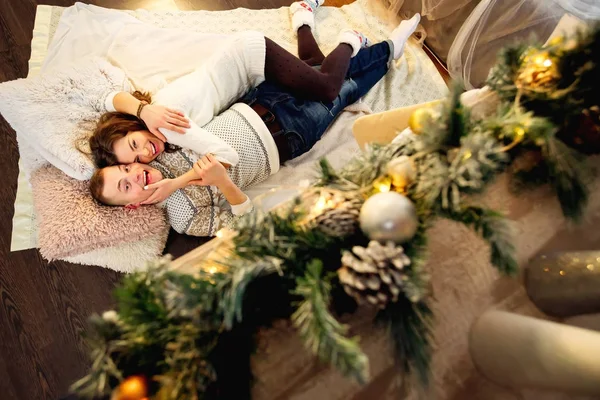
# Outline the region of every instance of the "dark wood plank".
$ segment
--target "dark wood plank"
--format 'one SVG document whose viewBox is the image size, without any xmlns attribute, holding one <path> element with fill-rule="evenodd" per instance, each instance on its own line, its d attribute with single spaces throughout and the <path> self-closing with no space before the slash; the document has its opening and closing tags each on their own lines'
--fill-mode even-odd
<svg viewBox="0 0 600 400">
<path fill-rule="evenodd" d="M 10 46 L 21 45 L 30 45 L 34 23 L 35 18 L 30 17 L 35 15 L 36 1 L 32 0 L 21 0 L 17 1 L 3 0 L 0 3 L 0 29 L 2 32 L 0 35 L 1 41 Z M 0 51 L 7 50 L 0 47 Z"/>
</svg>

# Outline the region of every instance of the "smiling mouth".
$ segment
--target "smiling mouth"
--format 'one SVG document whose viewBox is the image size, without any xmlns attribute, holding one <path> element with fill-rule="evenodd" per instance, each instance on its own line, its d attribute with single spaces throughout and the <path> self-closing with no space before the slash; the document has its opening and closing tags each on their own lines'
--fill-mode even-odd
<svg viewBox="0 0 600 400">
<path fill-rule="evenodd" d="M 144 185 L 145 187 L 148 183 L 148 175 L 149 175 L 148 171 L 144 170 L 143 173 L 143 179 Z"/>
<path fill-rule="evenodd" d="M 154 156 L 157 152 L 156 145 L 155 147 L 154 143 L 150 142 L 150 143 L 152 150 L 152 155 Z"/>
</svg>

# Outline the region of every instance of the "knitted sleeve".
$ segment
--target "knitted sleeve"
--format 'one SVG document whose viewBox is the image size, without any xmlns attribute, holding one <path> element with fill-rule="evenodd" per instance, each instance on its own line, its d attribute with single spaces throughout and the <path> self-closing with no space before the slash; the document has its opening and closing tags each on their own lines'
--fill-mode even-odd
<svg viewBox="0 0 600 400">
<path fill-rule="evenodd" d="M 253 204 L 248 198 L 244 203 L 236 206 L 232 206 L 231 209 L 217 206 L 209 206 L 197 209 L 186 229 L 183 233 L 195 236 L 215 236 L 217 231 L 223 228 L 233 228 L 234 223 L 240 216 L 253 210 Z"/>
<path fill-rule="evenodd" d="M 238 164 L 239 160 L 239 156 L 235 149 L 220 138 L 208 131 L 200 127 L 186 114 L 190 122 L 191 127 L 187 129 L 185 134 L 180 134 L 166 129 L 160 128 L 159 130 L 165 135 L 167 142 L 193 151 L 200 156 L 205 155 L 209 153 L 214 155 L 218 161 L 234 166 Z"/>
<path fill-rule="evenodd" d="M 236 218 L 231 211 L 222 209 L 214 206 L 212 207 L 204 207 L 197 210 L 186 229 L 182 232 L 188 235 L 205 237 L 208 236 L 215 236 L 219 230 L 225 227 L 231 228 Z"/>
<path fill-rule="evenodd" d="M 229 208 L 217 203 L 210 205 L 201 206 L 189 193 L 182 190 L 179 190 L 170 195 L 166 202 L 167 213 L 170 225 L 176 232 L 196 236 L 206 237 L 216 235 L 217 231 L 224 227 L 230 227 L 236 218 Z"/>
</svg>

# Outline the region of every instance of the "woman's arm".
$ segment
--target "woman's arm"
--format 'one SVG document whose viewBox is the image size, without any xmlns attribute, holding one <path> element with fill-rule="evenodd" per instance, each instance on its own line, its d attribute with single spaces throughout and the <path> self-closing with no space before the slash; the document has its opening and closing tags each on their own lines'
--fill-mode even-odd
<svg viewBox="0 0 600 400">
<path fill-rule="evenodd" d="M 205 129 L 198 126 L 194 121 L 190 120 L 190 126 L 185 135 L 181 135 L 171 130 L 160 128 L 160 132 L 166 137 L 167 142 L 191 150 L 199 155 L 212 154 L 220 162 L 229 166 L 235 166 L 239 161 L 239 156 L 235 149 L 228 144 L 223 140 Z"/>
<path fill-rule="evenodd" d="M 107 98 L 105 102 L 105 106 L 108 111 L 115 111 L 137 116 L 138 110 L 141 104 L 146 104 L 141 110 L 139 117 L 146 125 L 150 131 L 162 140 L 167 141 L 158 128 L 168 129 L 183 135 L 190 126 L 189 121 L 181 111 L 166 107 L 147 103 L 138 99 L 128 92 L 112 92 Z"/>
</svg>

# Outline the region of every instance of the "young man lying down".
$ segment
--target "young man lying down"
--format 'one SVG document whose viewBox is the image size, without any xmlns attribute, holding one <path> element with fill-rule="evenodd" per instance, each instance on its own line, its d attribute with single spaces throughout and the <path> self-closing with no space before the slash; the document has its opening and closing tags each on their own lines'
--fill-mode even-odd
<svg viewBox="0 0 600 400">
<path fill-rule="evenodd" d="M 286 161 L 297 157 L 311 149 L 342 110 L 362 97 L 386 74 L 391 60 L 401 58 L 406 41 L 418 23 L 418 17 L 403 22 L 392 34 L 392 39 L 360 50 L 350 61 L 342 87 L 333 102 L 326 103 L 298 98 L 288 90 L 272 82 L 263 82 L 202 128 L 206 136 L 223 143 L 223 147 L 234 151 L 237 160 L 224 166 L 219 160 L 225 159 L 218 154 L 202 156 L 187 148 L 166 147 L 145 129 L 142 122 L 122 113 L 115 125 L 100 123 L 102 129 L 94 134 L 106 137 L 99 142 L 112 144 L 95 148 L 108 154 L 94 154 L 95 158 L 150 162 L 146 165 L 137 162 L 106 167 L 97 171 L 92 178 L 90 188 L 93 196 L 103 204 L 133 207 L 151 203 L 155 192 L 160 191 L 164 194 L 166 187 L 169 194 L 159 205 L 165 208 L 171 225 L 178 232 L 198 236 L 214 236 L 219 229 L 229 224 L 235 216 L 243 214 L 252 209 L 252 204 L 242 190 L 265 180 Z"/>
<path fill-rule="evenodd" d="M 104 168 L 94 175 L 90 184 L 94 197 L 105 204 L 118 205 L 134 208 L 139 206 L 152 196 L 154 189 L 144 190 L 146 186 L 171 178 L 177 187 L 181 187 L 159 205 L 166 208 L 170 224 L 177 232 L 197 236 L 214 236 L 219 229 L 230 224 L 234 215 L 240 215 L 252 209 L 252 205 L 246 196 L 232 180 L 225 167 L 210 154 L 198 159 L 194 164 L 191 160 L 194 156 L 191 151 L 179 150 L 175 153 L 169 154 L 168 161 L 161 160 L 153 161 L 150 165 L 138 163 L 119 165 Z"/>
</svg>

